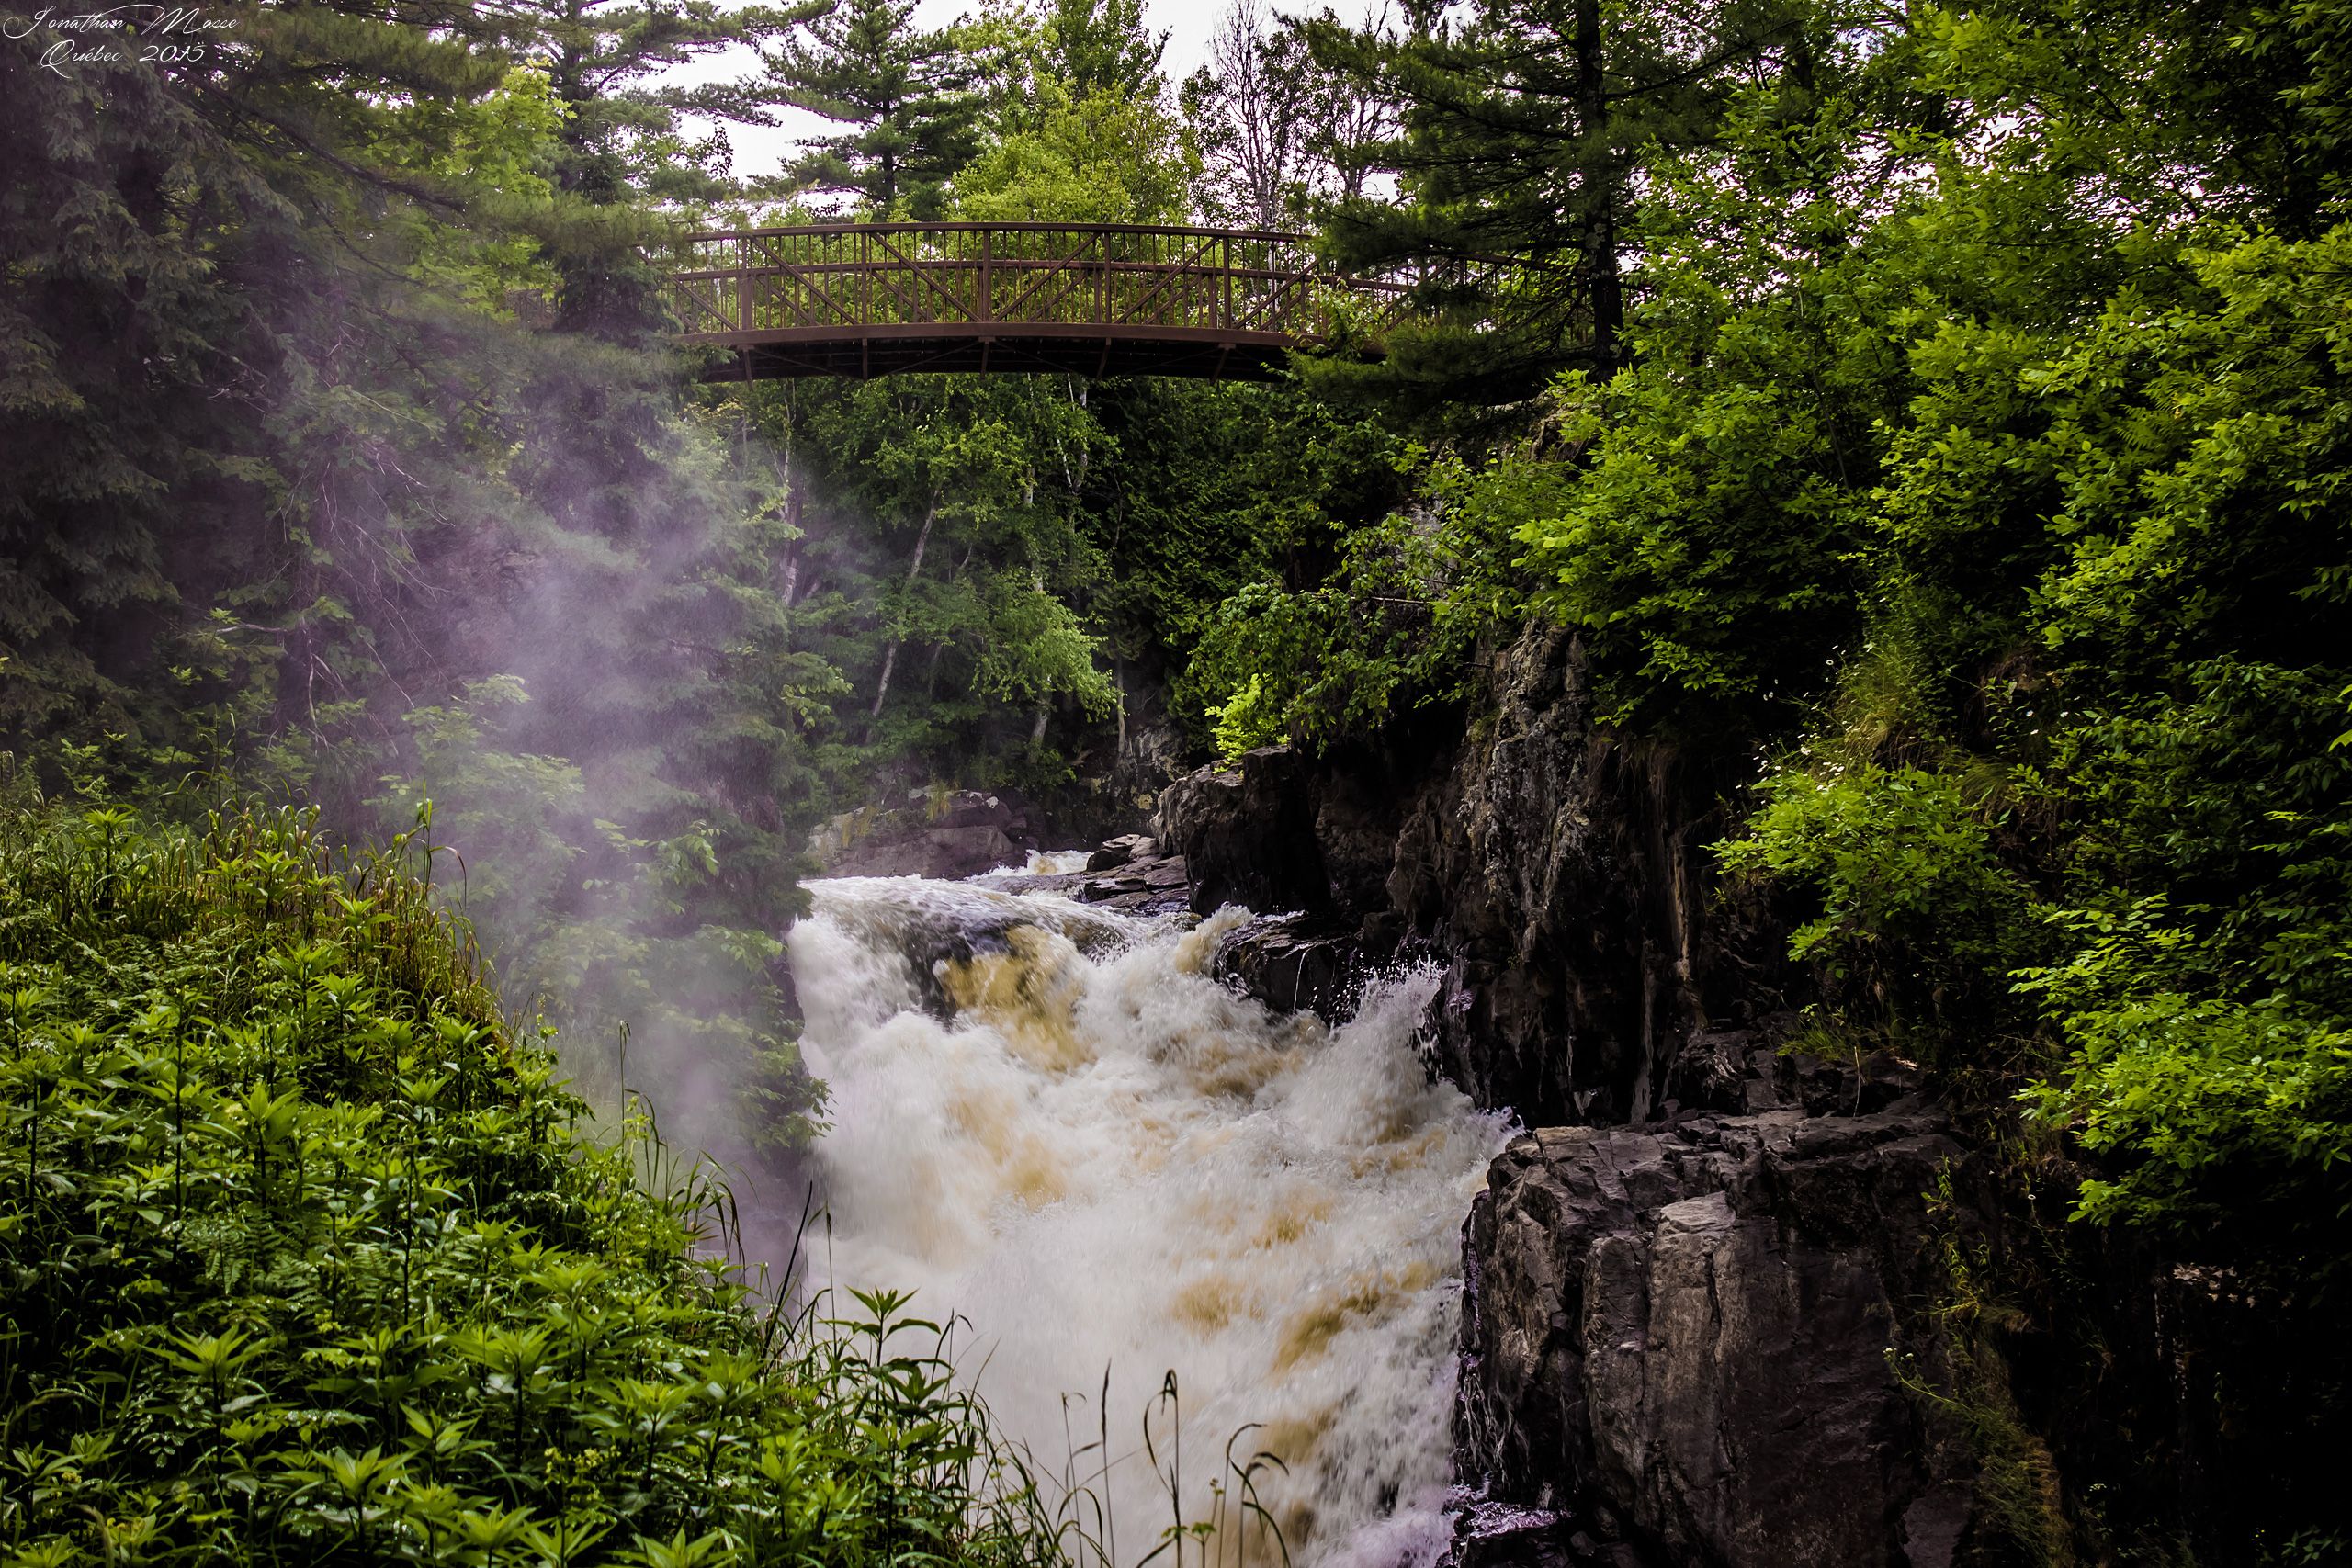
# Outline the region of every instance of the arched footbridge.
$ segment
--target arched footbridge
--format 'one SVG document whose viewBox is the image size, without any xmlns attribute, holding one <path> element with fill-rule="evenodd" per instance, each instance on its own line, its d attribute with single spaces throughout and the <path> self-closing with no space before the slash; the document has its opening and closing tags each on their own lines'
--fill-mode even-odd
<svg viewBox="0 0 2352 1568">
<path fill-rule="evenodd" d="M 903 371 L 1035 371 L 1241 378 L 1263 377 L 1293 348 L 1343 346 L 1368 353 L 1406 313 L 1409 283 L 1346 277 L 1319 265 L 1308 239 L 1294 234 L 1161 226 L 954 222 L 857 224 L 692 233 L 667 249 L 664 296 L 684 342 L 725 350 L 707 374 L 712 380 L 818 376 L 870 377 Z"/>
</svg>

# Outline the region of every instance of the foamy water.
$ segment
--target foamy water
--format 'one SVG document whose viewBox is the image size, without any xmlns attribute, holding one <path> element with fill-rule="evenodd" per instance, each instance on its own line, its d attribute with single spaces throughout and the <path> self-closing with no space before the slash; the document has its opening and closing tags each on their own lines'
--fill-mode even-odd
<svg viewBox="0 0 2352 1568">
<path fill-rule="evenodd" d="M 1435 980 L 1412 974 L 1375 985 L 1346 1027 L 1273 1014 L 1204 974 L 1216 943 L 1241 917 L 1227 910 L 1197 928 L 974 886 L 898 878 L 815 882 L 815 912 L 789 933 L 810 1066 L 831 1085 L 831 1130 L 819 1144 L 833 1222 L 836 1284 L 914 1289 L 920 1314 L 969 1319 L 956 1355 L 1007 1432 L 1056 1473 L 1073 1444 L 1092 1441 L 1106 1369 L 1118 1559 L 1132 1564 L 1156 1545 L 1171 1506 L 1142 1452 L 1143 1416 L 1172 1369 L 1182 1393 L 1183 1512 L 1207 1519 L 1228 1438 L 1254 1422 L 1233 1452 L 1274 1451 L 1289 1469 L 1258 1482 L 1295 1562 L 1375 1568 L 1429 1561 L 1443 1545 L 1461 1221 L 1506 1128 L 1425 1071 L 1414 1035 Z M 1165 1471 L 1171 1430 L 1163 1415 L 1152 1428 Z"/>
<path fill-rule="evenodd" d="M 1090 852 L 1083 850 L 1069 851 L 1029 851 L 1024 865 L 1018 869 L 1018 874 L 1068 874 L 1084 872 L 1091 857 Z M 1001 868 L 1010 871 L 1015 868 Z"/>
</svg>

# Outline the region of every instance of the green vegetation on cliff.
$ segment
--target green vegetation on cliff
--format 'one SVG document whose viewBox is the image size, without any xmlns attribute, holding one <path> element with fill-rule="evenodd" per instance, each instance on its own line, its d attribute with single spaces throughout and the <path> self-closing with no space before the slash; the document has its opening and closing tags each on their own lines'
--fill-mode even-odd
<svg viewBox="0 0 2352 1568">
<path fill-rule="evenodd" d="M 1408 99 L 1394 154 L 1414 220 L 1348 207 L 1337 215 L 1351 243 L 1425 254 L 1538 231 L 1527 186 L 1501 179 L 1539 128 L 1480 118 L 1464 72 L 1556 96 L 1557 232 L 1611 226 L 1638 256 L 1616 274 L 1528 271 L 1529 329 L 1566 317 L 1609 323 L 1611 291 L 1625 290 L 1622 354 L 1557 352 L 1558 374 L 1502 438 L 1440 405 L 1417 510 L 1347 536 L 1329 576 L 1261 581 L 1229 602 L 1192 667 L 1228 749 L 1283 736 L 1321 745 L 1458 692 L 1478 648 L 1531 612 L 1577 628 L 1608 723 L 1668 743 L 1716 776 L 1758 752 L 1769 760 L 1722 863 L 1770 892 L 1815 981 L 1816 1025 L 1862 1048 L 1889 1046 L 2084 1160 L 2079 1214 L 2174 1231 L 2190 1249 L 2293 1285 L 2340 1276 L 2352 1188 L 2352 662 L 2343 633 L 2352 610 L 2352 227 L 2345 220 L 2343 6 L 2095 7 L 2008 1 L 1882 15 L 1828 5 L 1735 9 L 1671 39 L 1663 11 L 1638 6 L 1547 28 L 1537 7 L 1486 6 L 1467 30 L 1423 44 L 1327 36 L 1319 45 Z M 1435 353 L 1388 373 L 1405 406 L 1477 384 Z M 1629 142 L 1621 121 L 1671 79 L 1674 112 Z M 1574 89 L 1589 65 L 1603 106 L 1579 119 Z M 1522 301 L 1498 291 L 1483 307 L 1509 321 Z"/>
<path fill-rule="evenodd" d="M 2352 13 L 2344 0 L 1998 0 L 1872 8 L 1826 0 L 1408 3 L 1385 30 L 1233 21 L 1180 94 L 1135 0 L 989 5 L 937 31 L 900 0 L 721 10 L 701 0 L 380 7 L 265 0 L 214 57 L 43 67 L 38 34 L 0 41 L 0 739 L 44 789 L 100 815 L 24 817 L 6 829 L 14 1262 L 6 1448 L 56 1472 L 8 1493 L 17 1535 L 153 1527 L 191 1558 L 266 1513 L 285 1541 L 447 1544 L 385 1498 L 621 1518 L 662 1536 L 719 1529 L 718 1482 L 831 1420 L 793 1404 L 823 1361 L 744 1394 L 671 1393 L 711 1438 L 700 1483 L 657 1412 L 610 1472 L 556 1476 L 542 1450 L 587 1451 L 591 1385 L 661 1387 L 759 1335 L 688 1251 L 693 1209 L 626 1182 L 636 1158 L 589 1140 L 435 919 L 460 911 L 492 945 L 507 1016 L 548 1018 L 582 1097 L 625 1121 L 624 1056 L 752 1093 L 661 1106 L 666 1132 L 771 1183 L 821 1109 L 799 1062 L 781 943 L 813 825 L 928 784 L 1027 787 L 1079 822 L 1192 761 L 1282 739 L 1338 753 L 1474 696 L 1486 659 L 1533 620 L 1573 627 L 1602 726 L 1734 790 L 1720 867 L 1787 932 L 1814 1037 L 1917 1060 L 2100 1245 L 2150 1242 L 2278 1300 L 2343 1299 L 2352 1149 Z M 1408 272 L 1440 325 L 1395 336 L 1384 364 L 1311 363 L 1270 387 L 996 377 L 707 386 L 672 346 L 643 247 L 680 226 L 822 216 L 1314 225 L 1335 259 Z M 466 1348 L 572 1332 L 558 1289 L 475 1232 L 523 1224 L 648 1314 L 647 1341 L 504 1372 Z M 794 104 L 835 128 L 775 179 L 738 178 L 715 124 L 757 123 Z M 304 825 L 207 809 L 257 796 L 431 861 L 435 903 L 398 875 Z M 736 42 L 770 46 L 749 75 L 682 85 Z M 879 1461 L 830 1447 L 826 1477 Z"/>
</svg>

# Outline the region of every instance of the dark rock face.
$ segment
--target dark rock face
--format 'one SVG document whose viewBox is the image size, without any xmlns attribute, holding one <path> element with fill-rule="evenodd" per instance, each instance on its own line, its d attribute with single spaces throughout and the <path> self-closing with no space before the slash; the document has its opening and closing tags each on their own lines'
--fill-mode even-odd
<svg viewBox="0 0 2352 1568">
<path fill-rule="evenodd" d="M 1514 1141 L 1498 1160 L 1467 1226 L 1464 1359 L 1456 1429 L 1464 1472 L 1483 1475 L 1493 1498 L 1561 1512 L 1574 1527 L 1567 1560 L 1741 1568 L 1947 1568 L 1967 1535 L 1966 1477 L 1940 1472 L 1947 1453 L 1888 1368 L 1905 1310 L 1923 1292 L 1923 1194 L 1963 1153 L 1936 1114 L 1918 1109 L 1815 1118 L 1795 1108 L 1629 1128 L 1545 1128 Z"/>
<path fill-rule="evenodd" d="M 1471 1488 L 1457 1488 L 1450 1500 L 1455 1523 L 1455 1535 L 1445 1560 L 1448 1568 L 1565 1568 L 1570 1563 L 1596 1561 L 1589 1549 L 1595 1544 L 1589 1535 L 1575 1532 L 1567 1517 L 1553 1509 L 1525 1507 L 1497 1501 Z M 1637 1568 L 1637 1560 L 1628 1559 L 1629 1568 Z"/>
<path fill-rule="evenodd" d="M 1454 1568 L 1949 1568 L 1970 1550 L 1973 1506 L 1966 1451 L 1894 1379 L 1889 1350 L 1939 1354 L 1905 1326 L 1932 1289 L 1924 1194 L 1964 1153 L 1901 1063 L 1843 1067 L 1775 1053 L 1789 1030 L 1779 940 L 1712 897 L 1706 846 L 1722 829 L 1726 781 L 1698 775 L 1668 747 L 1614 738 L 1591 721 L 1581 649 L 1566 631 L 1537 626 L 1490 660 L 1485 692 L 1458 728 L 1374 753 L 1313 759 L 1274 749 L 1181 780 L 1162 794 L 1157 832 L 1189 865 L 1196 911 L 1236 901 L 1265 914 L 1226 942 L 1216 971 L 1271 1005 L 1343 1014 L 1364 971 L 1395 956 L 1438 963 L 1444 974 L 1430 1024 L 1436 1066 L 1485 1107 L 1510 1107 L 1540 1130 L 1514 1142 L 1496 1164 L 1468 1223 L 1456 1473 L 1465 1484 Z"/>
<path fill-rule="evenodd" d="M 1566 630 L 1537 626 L 1491 659 L 1485 698 L 1467 725 L 1394 741 L 1389 750 L 1311 759 L 1279 747 L 1249 753 L 1234 769 L 1204 769 L 1170 785 L 1159 797 L 1159 834 L 1191 867 L 1196 911 L 1237 902 L 1263 914 L 1301 912 L 1377 964 L 1399 953 L 1430 957 L 1445 967 L 1433 1043 L 1442 1068 L 1485 1107 L 1511 1106 L 1531 1122 L 1641 1121 L 1660 1115 L 1676 1094 L 1686 1046 L 1709 1030 L 1742 1029 L 1779 1003 L 1768 987 L 1778 951 L 1708 915 L 1705 846 L 1721 826 L 1718 781 L 1690 777 L 1667 750 L 1613 739 L 1590 722 L 1580 649 Z"/>
<path fill-rule="evenodd" d="M 1491 671 L 1492 709 L 1470 728 L 1452 770 L 1417 801 L 1397 836 L 1386 892 L 1407 932 L 1449 961 L 1436 1042 L 1445 1070 L 1484 1104 L 1516 1106 L 1528 1121 L 1640 1121 L 1660 1114 L 1675 1058 L 1690 1034 L 1707 1027 L 1701 974 L 1715 957 L 1704 927 L 1703 847 L 1715 824 L 1713 790 L 1680 778 L 1668 753 L 1598 735 L 1589 722 L 1580 653 L 1566 631 L 1537 627 L 1497 658 Z"/>
<path fill-rule="evenodd" d="M 854 813 L 840 821 L 815 847 L 830 875 L 896 876 L 911 875 L 954 880 L 1019 863 L 1037 846 L 1028 806 L 1011 795 L 959 790 L 936 798 L 929 791 L 915 791 L 902 807 L 891 811 Z"/>
<path fill-rule="evenodd" d="M 1062 895 L 1080 902 L 1133 912 L 1165 913 L 1183 909 L 1188 902 L 1190 881 L 1184 858 L 1160 854 L 1156 840 L 1131 833 L 1110 840 L 1090 853 L 1083 872 L 1005 874 L 987 878 L 989 886 L 1013 893 L 1046 892 Z"/>
<path fill-rule="evenodd" d="M 1316 831 L 1313 775 L 1307 759 L 1284 748 L 1267 748 L 1247 753 L 1233 770 L 1204 769 L 1170 784 L 1159 796 L 1159 844 L 1182 858 L 1190 871 L 1193 909 L 1204 915 L 1229 902 L 1266 914 L 1324 911 L 1330 907 L 1329 879 Z"/>
</svg>

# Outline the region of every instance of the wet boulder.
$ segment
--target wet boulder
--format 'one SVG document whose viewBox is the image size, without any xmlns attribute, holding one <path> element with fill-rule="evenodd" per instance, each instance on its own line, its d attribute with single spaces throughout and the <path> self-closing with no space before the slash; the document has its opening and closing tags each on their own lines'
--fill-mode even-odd
<svg viewBox="0 0 2352 1568">
<path fill-rule="evenodd" d="M 1144 834 L 1127 834 L 1106 840 L 1091 853 L 1085 869 L 1091 873 L 1114 870 L 1137 861 L 1148 861 L 1159 858 L 1157 841 Z"/>
<path fill-rule="evenodd" d="M 810 847 L 830 876 L 919 876 L 952 881 L 1021 863 L 1037 845 L 1030 809 L 1019 797 L 1002 792 L 916 790 L 888 810 L 870 807 L 837 818 L 818 833 Z"/>
<path fill-rule="evenodd" d="M 1159 845 L 1183 859 L 1192 877 L 1192 908 L 1204 915 L 1229 903 L 1266 914 L 1325 912 L 1331 905 L 1329 881 L 1316 834 L 1317 811 L 1312 773 L 1306 759 L 1287 747 L 1269 747 L 1248 752 L 1231 768 L 1206 767 L 1169 784 L 1158 801 Z"/>
<path fill-rule="evenodd" d="M 1705 1115 L 1639 1127 L 1544 1127 L 1514 1140 L 1496 1161 L 1466 1229 L 1463 1376 L 1455 1418 L 1461 1466 L 1499 1501 L 1561 1510 L 1590 1546 L 1568 1558 L 1722 1568 L 1948 1568 L 1969 1534 L 1969 1493 L 1957 1450 L 1897 1380 L 1893 1362 L 1906 1350 L 1906 1314 L 1928 1294 L 1925 1196 L 1963 1156 L 1940 1117 L 1926 1111 L 1814 1117 L 1793 1106 L 1747 1116 Z"/>
<path fill-rule="evenodd" d="M 1180 856 L 1162 856 L 1153 852 L 1158 847 L 1153 840 L 1137 837 L 1132 840 L 1129 858 L 1101 869 L 1090 864 L 1090 873 L 1077 880 L 1072 895 L 1082 902 L 1137 912 L 1168 912 L 1184 908 L 1190 884 L 1186 862 Z"/>
<path fill-rule="evenodd" d="M 1352 1012 L 1366 976 L 1359 944 L 1351 931 L 1329 926 L 1309 916 L 1260 917 L 1235 930 L 1218 947 L 1211 972 L 1236 988 L 1281 1012 L 1312 1011 L 1329 1022 L 1340 1022 Z"/>
</svg>

